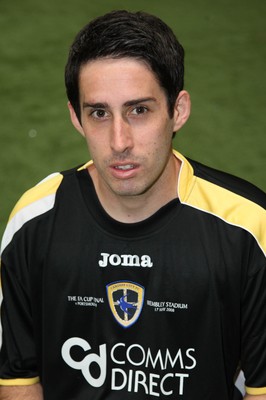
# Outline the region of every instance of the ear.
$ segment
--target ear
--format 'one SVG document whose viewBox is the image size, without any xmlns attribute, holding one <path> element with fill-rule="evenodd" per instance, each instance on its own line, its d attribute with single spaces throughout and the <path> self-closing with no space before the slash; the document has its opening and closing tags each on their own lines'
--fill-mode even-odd
<svg viewBox="0 0 266 400">
<path fill-rule="evenodd" d="M 190 96 L 188 92 L 184 90 L 183 90 L 181 91 L 180 91 L 176 100 L 174 111 L 174 132 L 178 131 L 186 122 L 188 119 L 190 115 L 191 105 Z"/>
<path fill-rule="evenodd" d="M 80 123 L 80 122 L 72 105 L 69 101 L 68 103 L 68 107 L 70 114 L 71 121 L 73 125 L 82 136 L 85 136 L 82 126 Z"/>
</svg>

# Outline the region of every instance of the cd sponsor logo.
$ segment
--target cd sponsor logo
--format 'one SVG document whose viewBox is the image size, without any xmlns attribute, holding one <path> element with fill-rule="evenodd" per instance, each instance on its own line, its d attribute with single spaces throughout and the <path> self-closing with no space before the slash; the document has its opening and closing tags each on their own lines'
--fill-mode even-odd
<svg viewBox="0 0 266 400">
<path fill-rule="evenodd" d="M 62 357 L 68 366 L 76 370 L 80 370 L 87 383 L 93 387 L 97 388 L 105 385 L 113 391 L 122 391 L 145 394 L 156 397 L 178 395 L 183 395 L 190 376 L 197 364 L 194 348 L 183 349 L 179 348 L 174 352 L 167 349 L 154 352 L 150 348 L 146 348 L 138 344 L 133 344 L 127 347 L 125 343 L 117 343 L 108 349 L 107 343 L 99 346 L 96 353 L 94 353 L 89 343 L 83 339 L 78 337 L 74 337 L 67 340 L 62 347 Z M 98 365 L 97 372 L 92 373 L 91 364 L 93 363 Z M 74 347 L 78 350 L 79 356 L 75 356 Z M 84 357 L 80 356 L 82 351 L 84 352 Z"/>
<path fill-rule="evenodd" d="M 88 354 L 80 361 L 74 360 L 71 355 L 71 349 L 76 346 L 81 348 L 85 352 L 91 350 L 91 347 L 87 341 L 78 337 L 74 337 L 69 339 L 63 344 L 61 353 L 64 360 L 71 368 L 81 371 L 84 377 L 89 384 L 94 387 L 99 387 L 103 385 L 105 381 L 106 377 L 106 345 L 99 345 L 99 354 L 92 353 Z M 90 371 L 90 367 L 91 363 L 95 363 L 99 366 L 100 370 L 99 376 L 97 378 L 93 377 Z"/>
</svg>

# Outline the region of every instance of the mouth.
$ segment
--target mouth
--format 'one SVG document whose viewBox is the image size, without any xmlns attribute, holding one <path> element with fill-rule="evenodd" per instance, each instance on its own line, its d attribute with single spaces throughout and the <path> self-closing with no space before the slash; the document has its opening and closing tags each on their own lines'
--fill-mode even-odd
<svg viewBox="0 0 266 400">
<path fill-rule="evenodd" d="M 140 165 L 129 162 L 127 163 L 119 163 L 111 165 L 111 167 L 112 175 L 117 179 L 129 179 L 135 177 L 136 174 L 139 169 L 139 166 Z"/>
</svg>

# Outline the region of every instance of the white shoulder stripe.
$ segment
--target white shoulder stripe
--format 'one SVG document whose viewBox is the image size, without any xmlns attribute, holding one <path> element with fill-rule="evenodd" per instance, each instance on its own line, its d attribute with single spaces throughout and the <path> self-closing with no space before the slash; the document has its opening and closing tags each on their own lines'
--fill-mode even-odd
<svg viewBox="0 0 266 400">
<path fill-rule="evenodd" d="M 5 231 L 3 237 L 1 245 L 1 254 L 11 241 L 15 233 L 20 230 L 25 223 L 32 219 L 45 213 L 53 208 L 55 202 L 55 198 L 56 194 L 53 193 L 36 201 L 24 207 L 14 215 L 8 223 Z"/>
</svg>

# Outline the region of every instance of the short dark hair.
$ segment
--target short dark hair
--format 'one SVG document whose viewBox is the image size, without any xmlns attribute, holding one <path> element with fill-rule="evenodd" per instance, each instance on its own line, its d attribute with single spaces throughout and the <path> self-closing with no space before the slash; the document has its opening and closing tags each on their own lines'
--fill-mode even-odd
<svg viewBox="0 0 266 400">
<path fill-rule="evenodd" d="M 176 38 L 173 32 L 162 20 L 155 16 L 142 12 L 131 12 L 124 10 L 113 11 L 95 19 L 85 26 L 77 35 L 70 49 L 69 55 L 65 70 L 65 83 L 68 98 L 74 109 L 78 118 L 80 119 L 79 80 L 80 68 L 87 62 L 101 58 L 120 58 L 129 57 L 140 60 L 145 62 L 153 72 L 160 85 L 164 90 L 166 95 L 168 106 L 169 116 L 173 116 L 174 107 L 177 95 L 183 89 L 184 81 L 184 50 L 182 46 Z"/>
</svg>

